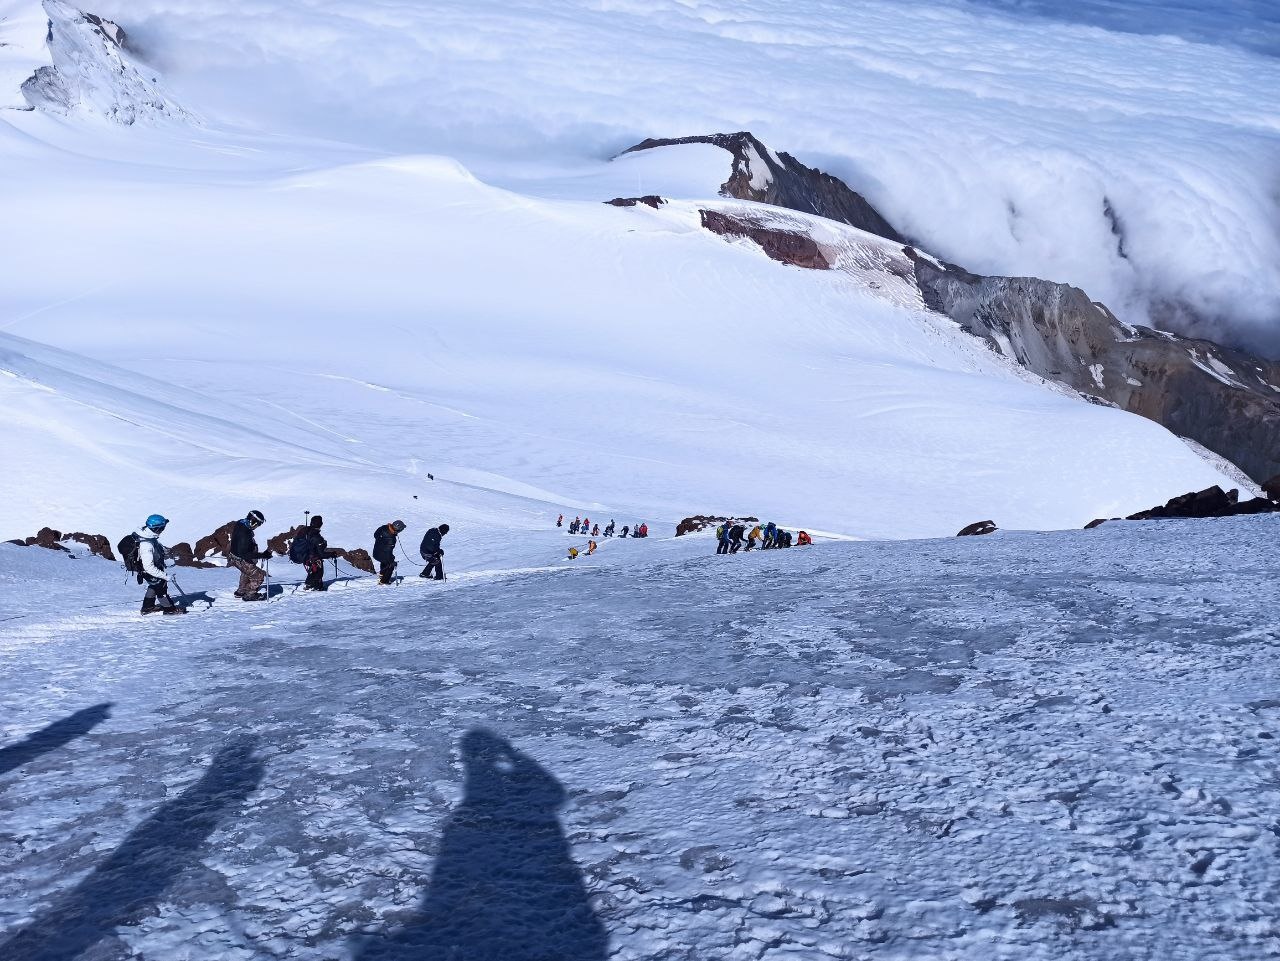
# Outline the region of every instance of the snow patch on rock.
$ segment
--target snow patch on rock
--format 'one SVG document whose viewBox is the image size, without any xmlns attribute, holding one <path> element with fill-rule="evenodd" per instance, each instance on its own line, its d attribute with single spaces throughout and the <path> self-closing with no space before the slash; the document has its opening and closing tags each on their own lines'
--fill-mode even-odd
<svg viewBox="0 0 1280 961">
<path fill-rule="evenodd" d="M 48 17 L 47 47 L 53 63 L 38 68 L 21 86 L 21 94 L 31 108 L 62 115 L 78 112 L 86 112 L 129 126 L 142 119 L 164 117 L 192 120 L 192 115 L 171 99 L 158 76 L 130 55 L 125 47 L 126 35 L 118 24 L 78 9 L 60 0 L 44 0 L 43 7 Z"/>
</svg>

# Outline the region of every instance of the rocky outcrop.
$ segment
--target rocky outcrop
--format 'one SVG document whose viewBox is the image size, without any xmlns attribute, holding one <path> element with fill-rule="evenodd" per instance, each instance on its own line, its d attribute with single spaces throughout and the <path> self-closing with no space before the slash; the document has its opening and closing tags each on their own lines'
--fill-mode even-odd
<svg viewBox="0 0 1280 961">
<path fill-rule="evenodd" d="M 665 139 L 648 139 L 628 149 L 624 154 L 656 148 L 686 144 L 710 144 L 726 150 L 731 156 L 730 175 L 720 189 L 725 196 L 768 204 L 813 214 L 853 226 L 898 242 L 905 240 L 867 200 L 836 177 L 806 166 L 787 153 L 774 153 L 749 132 L 743 132 Z"/>
<path fill-rule="evenodd" d="M 715 527 L 720 524 L 732 522 L 748 524 L 754 524 L 759 522 L 757 517 L 747 517 L 733 518 L 721 516 L 703 515 L 695 515 L 683 519 L 677 526 L 675 533 L 677 537 Z"/>
<path fill-rule="evenodd" d="M 1045 379 L 1069 386 L 1087 399 L 1141 415 L 1231 461 L 1257 481 L 1280 475 L 1280 364 L 1207 341 L 1181 337 L 1125 323 L 1078 288 L 1037 278 L 979 275 L 924 254 L 916 246 L 902 246 L 909 282 L 927 308 L 947 315 L 998 352 Z M 696 143 L 711 144 L 725 149 L 731 157 L 729 176 L 722 188 L 724 195 L 817 215 L 902 243 L 902 237 L 865 199 L 832 176 L 807 167 L 785 153 L 775 154 L 748 132 L 645 141 L 627 152 Z M 803 227 L 781 231 L 750 222 L 748 216 L 702 210 L 703 225 L 724 236 L 752 238 L 775 260 L 815 269 L 833 266 L 815 239 L 806 244 Z M 868 258 L 862 270 L 887 274 L 885 288 L 904 283 L 892 258 Z"/>
<path fill-rule="evenodd" d="M 1086 397 L 1144 416 L 1232 461 L 1257 481 L 1280 472 L 1280 365 L 1203 340 L 1194 340 L 1125 324 L 1080 289 L 1034 278 L 984 277 L 905 249 L 915 264 L 916 281 L 927 305 L 955 319 L 966 331 L 988 341 L 992 348 L 1046 379 L 1065 384 Z"/>
<path fill-rule="evenodd" d="M 975 522 L 961 529 L 956 536 L 960 537 L 967 536 L 977 536 L 989 534 L 998 530 L 997 524 L 990 520 L 982 520 L 984 521 Z"/>
<path fill-rule="evenodd" d="M 1276 475 L 1265 482 L 1262 486 L 1263 490 L 1267 497 L 1274 501 L 1280 501 L 1280 475 Z"/>
<path fill-rule="evenodd" d="M 47 44 L 52 63 L 39 69 L 21 85 L 21 93 L 31 108 L 61 114 L 84 110 L 127 126 L 145 118 L 164 117 L 193 119 L 190 114 L 172 100 L 154 72 L 135 59 L 126 48 L 127 37 L 123 29 L 113 22 L 80 10 L 61 0 L 44 0 L 43 6 L 48 18 Z"/>
<path fill-rule="evenodd" d="M 1188 493 L 1172 498 L 1164 504 L 1127 516 L 1126 520 L 1143 520 L 1177 518 L 1212 518 L 1280 512 L 1280 501 L 1262 497 L 1241 501 L 1238 489 L 1224 490 L 1217 485 L 1201 491 Z M 1084 529 L 1091 529 L 1105 523 L 1107 519 L 1094 519 Z"/>
<path fill-rule="evenodd" d="M 75 532 L 65 534 L 45 526 L 36 535 L 22 539 L 14 539 L 7 542 L 19 546 L 36 546 L 71 553 L 66 543 L 78 543 L 86 547 L 90 554 L 114 561 L 116 559 L 109 540 L 104 535 Z"/>
<path fill-rule="evenodd" d="M 771 259 L 784 263 L 808 269 L 828 270 L 832 265 L 814 239 L 803 233 L 779 229 L 754 222 L 748 217 L 730 216 L 720 212 L 706 209 L 699 211 L 702 224 L 705 228 L 723 236 L 746 238 L 758 244 Z"/>
<path fill-rule="evenodd" d="M 620 207 L 632 207 L 641 204 L 657 209 L 666 202 L 662 197 L 655 195 L 644 195 L 646 196 L 627 198 L 614 198 L 606 202 L 609 205 Z"/>
</svg>

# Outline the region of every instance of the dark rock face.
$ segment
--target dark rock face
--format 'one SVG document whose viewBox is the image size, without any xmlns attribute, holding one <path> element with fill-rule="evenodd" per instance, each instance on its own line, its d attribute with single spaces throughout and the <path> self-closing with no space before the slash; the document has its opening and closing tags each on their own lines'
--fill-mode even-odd
<svg viewBox="0 0 1280 961">
<path fill-rule="evenodd" d="M 1122 323 L 1105 306 L 1092 302 L 1081 289 L 1034 278 L 983 277 L 946 263 L 940 267 L 911 248 L 904 249 L 915 265 L 916 281 L 928 306 L 955 319 L 965 330 L 988 341 L 992 348 L 1041 376 L 1067 385 L 1081 394 L 1151 419 L 1227 458 L 1257 480 L 1280 472 L 1280 365 L 1206 341 L 1188 339 Z"/>
<path fill-rule="evenodd" d="M 1001 353 L 1042 377 L 1071 387 L 1087 399 L 1144 416 L 1232 461 L 1257 481 L 1274 477 L 1268 496 L 1280 500 L 1280 365 L 1206 340 L 1186 338 L 1124 323 L 1078 288 L 1037 278 L 985 276 L 925 256 L 909 245 L 904 251 L 914 265 L 914 281 L 928 307 L 948 316 Z M 722 194 L 814 214 L 900 242 L 902 237 L 867 201 L 836 178 L 805 166 L 785 153 L 775 155 L 749 132 L 646 140 L 626 152 L 700 142 L 720 147 L 732 155 L 731 169 Z M 704 210 L 703 225 L 724 235 L 751 237 L 775 259 L 819 270 L 830 264 L 807 255 L 802 234 L 764 235 L 755 227 Z"/>
<path fill-rule="evenodd" d="M 812 238 L 804 234 L 755 224 L 745 217 L 731 217 L 716 211 L 700 210 L 702 225 L 709 230 L 722 236 L 743 237 L 756 242 L 772 260 L 808 269 L 830 270 L 831 264 L 819 246 Z"/>
<path fill-rule="evenodd" d="M 1239 501 L 1239 491 L 1234 489 L 1225 491 L 1217 485 L 1201 491 L 1188 493 L 1172 498 L 1165 504 L 1130 515 L 1125 519 L 1132 520 L 1142 520 L 1172 518 L 1210 518 L 1276 512 L 1280 512 L 1280 503 L 1264 498 L 1254 498 L 1243 502 Z M 1096 526 L 1098 522 L 1094 522 L 1089 526 Z"/>
<path fill-rule="evenodd" d="M 719 524 L 734 521 L 746 524 L 754 524 L 759 522 L 757 517 L 744 517 L 732 518 L 723 516 L 701 515 L 696 515 L 686 518 L 679 522 L 676 529 L 675 536 L 680 536 L 701 531 L 708 528 L 713 528 Z"/>
<path fill-rule="evenodd" d="M 984 520 L 968 525 L 958 532 L 957 536 L 976 536 L 989 534 L 998 530 L 997 525 L 992 520 Z"/>
<path fill-rule="evenodd" d="M 868 201 L 837 178 L 802 164 L 788 153 L 775 154 L 750 133 L 743 132 L 663 139 L 647 139 L 623 152 L 628 153 L 660 147 L 698 143 L 714 145 L 728 151 L 732 158 L 731 174 L 720 190 L 724 196 L 759 202 L 813 214 L 850 225 L 888 239 L 901 242 L 905 240 Z"/>
<path fill-rule="evenodd" d="M 643 204 L 652 208 L 657 209 L 666 202 L 662 197 L 655 195 L 645 195 L 645 196 L 629 198 L 615 198 L 606 202 L 607 204 L 620 207 L 633 207 L 639 204 Z"/>
<path fill-rule="evenodd" d="M 196 542 L 193 553 L 196 560 L 202 560 L 207 557 L 216 554 L 225 558 L 229 550 L 231 532 L 235 521 L 230 521 L 222 526 L 212 533 L 201 538 Z"/>
<path fill-rule="evenodd" d="M 1268 480 L 1262 485 L 1264 493 L 1273 501 L 1280 501 L 1280 475 L 1276 475 Z"/>
<path fill-rule="evenodd" d="M 65 534 L 45 526 L 36 535 L 22 539 L 14 539 L 7 542 L 20 546 L 36 546 L 71 553 L 65 544 L 69 542 L 79 543 L 87 547 L 90 553 L 108 560 L 116 560 L 110 541 L 104 535 L 75 532 Z"/>
</svg>

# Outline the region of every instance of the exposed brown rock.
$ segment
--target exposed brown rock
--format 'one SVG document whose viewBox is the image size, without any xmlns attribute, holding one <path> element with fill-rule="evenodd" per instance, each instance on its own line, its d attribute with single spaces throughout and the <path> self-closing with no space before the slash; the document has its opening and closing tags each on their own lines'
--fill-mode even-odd
<svg viewBox="0 0 1280 961">
<path fill-rule="evenodd" d="M 742 131 L 737 133 L 670 138 L 649 138 L 623 152 L 628 153 L 661 147 L 699 143 L 709 144 L 725 150 L 731 155 L 730 175 L 721 188 L 722 195 L 742 200 L 749 200 L 813 214 L 850 225 L 897 242 L 905 240 L 868 201 L 838 178 L 804 165 L 785 152 L 775 154 L 749 132 Z"/>
<path fill-rule="evenodd" d="M 607 204 L 620 207 L 633 207 L 639 204 L 644 204 L 655 209 L 667 202 L 662 197 L 655 195 L 645 195 L 645 196 L 629 198 L 616 198 L 606 201 Z"/>
<path fill-rule="evenodd" d="M 1096 518 L 1085 525 L 1084 529 L 1088 530 L 1096 528 L 1107 522 L 1109 518 Z M 1109 520 L 1116 520 L 1116 518 L 1112 518 Z"/>
<path fill-rule="evenodd" d="M 990 520 L 985 520 L 973 523 L 965 527 L 958 532 L 957 536 L 974 536 L 990 534 L 998 530 L 996 524 Z"/>
<path fill-rule="evenodd" d="M 1230 460 L 1257 481 L 1275 477 L 1275 486 L 1266 488 L 1271 498 L 1280 497 L 1280 364 L 1205 340 L 1182 337 L 1124 323 L 1078 288 L 1037 278 L 983 276 L 921 255 L 913 246 L 903 249 L 914 264 L 914 282 L 929 307 L 950 316 L 969 332 L 1042 377 L 1071 387 L 1086 398 L 1144 416 Z M 646 140 L 626 152 L 700 142 L 721 147 L 731 155 L 729 177 L 722 187 L 722 194 L 822 216 L 901 243 L 903 239 L 863 197 L 835 177 L 804 166 L 785 153 L 775 154 L 748 132 Z M 794 232 L 774 250 L 748 230 L 716 231 L 753 238 L 777 259 L 809 267 L 787 251 L 807 249 Z"/>
<path fill-rule="evenodd" d="M 758 244 L 770 258 L 780 262 L 809 269 L 829 270 L 831 265 L 817 243 L 806 234 L 760 225 L 745 217 L 729 216 L 715 210 L 700 210 L 702 225 L 713 232 L 725 236 L 748 238 Z"/>
<path fill-rule="evenodd" d="M 43 527 L 36 535 L 22 539 L 14 539 L 7 542 L 20 546 L 36 546 L 71 553 L 65 543 L 70 542 L 78 543 L 88 548 L 91 554 L 109 560 L 116 560 L 109 541 L 104 535 L 75 532 L 64 534 L 51 528 Z"/>
<path fill-rule="evenodd" d="M 223 566 L 196 557 L 191 546 L 185 542 L 180 542 L 167 548 L 166 558 L 177 566 L 205 569 Z"/>
<path fill-rule="evenodd" d="M 375 571 L 374 564 L 366 549 L 360 548 L 349 550 L 330 545 L 330 549 L 337 551 L 339 559 L 346 560 L 352 567 L 371 574 Z M 268 548 L 278 554 L 287 555 L 289 546 L 294 538 L 303 531 L 308 529 L 307 525 L 299 525 L 289 530 L 276 535 L 267 542 Z"/>
<path fill-rule="evenodd" d="M 701 515 L 695 515 L 686 518 L 679 522 L 676 529 L 675 536 L 681 536 L 733 521 L 744 523 L 758 523 L 758 517 L 741 517 L 733 518 L 721 516 Z"/>
<path fill-rule="evenodd" d="M 200 560 L 213 554 L 218 554 L 225 557 L 229 549 L 231 533 L 235 520 L 225 524 L 212 533 L 201 538 L 195 543 L 194 554 L 195 559 Z"/>
</svg>

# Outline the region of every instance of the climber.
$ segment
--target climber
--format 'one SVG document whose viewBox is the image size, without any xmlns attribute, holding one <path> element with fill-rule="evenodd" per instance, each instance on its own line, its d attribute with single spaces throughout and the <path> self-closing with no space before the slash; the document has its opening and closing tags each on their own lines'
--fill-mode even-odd
<svg viewBox="0 0 1280 961">
<path fill-rule="evenodd" d="M 806 531 L 802 530 L 798 534 L 796 540 L 797 546 L 811 546 L 813 543 L 811 536 Z"/>
<path fill-rule="evenodd" d="M 324 560 L 337 556 L 338 552 L 327 547 L 327 541 L 321 533 L 323 518 L 319 515 L 313 515 L 304 529 L 295 536 L 289 547 L 289 558 L 295 563 L 301 564 L 306 572 L 303 590 L 326 591 L 327 587 L 323 580 Z"/>
<path fill-rule="evenodd" d="M 615 522 L 611 519 L 609 523 L 604 530 L 603 535 L 604 537 L 609 538 L 613 537 L 615 530 Z"/>
<path fill-rule="evenodd" d="M 449 524 L 442 524 L 428 530 L 424 536 L 420 546 L 420 554 L 427 563 L 419 577 L 431 579 L 434 571 L 434 580 L 445 580 L 442 562 L 444 554 L 441 544 L 442 537 L 448 533 L 450 529 Z"/>
<path fill-rule="evenodd" d="M 598 546 L 596 541 L 593 539 L 588 542 L 587 554 L 590 556 L 594 554 Z"/>
<path fill-rule="evenodd" d="M 742 543 L 746 532 L 745 527 L 742 523 L 734 523 L 729 529 L 728 534 L 730 545 L 729 553 L 737 553 L 742 547 Z"/>
<path fill-rule="evenodd" d="M 400 520 L 396 520 L 390 523 L 380 526 L 374 533 L 374 548 L 372 554 L 373 560 L 379 563 L 379 584 L 384 585 L 391 584 L 397 564 L 395 553 L 398 535 L 404 531 L 406 525 Z"/>
<path fill-rule="evenodd" d="M 561 513 L 558 517 L 556 523 L 556 528 L 562 528 L 564 521 L 564 515 Z"/>
<path fill-rule="evenodd" d="M 263 523 L 265 518 L 261 511 L 251 510 L 244 519 L 233 522 L 227 556 L 228 566 L 237 569 L 240 574 L 239 583 L 234 595 L 245 602 L 266 600 L 267 596 L 260 590 L 267 573 L 257 565 L 256 561 L 269 559 L 272 555 L 271 550 L 259 551 L 254 533 Z"/>
<path fill-rule="evenodd" d="M 752 529 L 748 535 L 746 550 L 749 551 L 758 546 L 756 542 L 760 540 L 762 536 L 762 531 L 761 526 L 757 523 Z"/>
<path fill-rule="evenodd" d="M 770 521 L 766 525 L 763 531 L 763 535 L 761 549 L 769 549 L 777 546 L 777 536 L 778 530 L 774 522 Z"/>
<path fill-rule="evenodd" d="M 730 553 L 730 532 L 732 528 L 730 521 L 726 521 L 716 527 L 717 547 L 716 551 L 717 555 Z"/>
<path fill-rule="evenodd" d="M 619 536 L 624 539 L 628 537 L 630 528 L 625 524 L 621 530 L 621 531 Z"/>
<path fill-rule="evenodd" d="M 159 536 L 166 528 L 168 520 L 157 513 L 148 517 L 143 527 L 123 539 L 119 545 L 126 568 L 136 574 L 138 583 L 147 585 L 147 590 L 141 606 L 141 614 L 146 615 L 159 609 L 164 614 L 185 614 L 185 608 L 175 603 L 168 594 L 168 578 L 165 572 L 166 549 L 159 541 Z"/>
</svg>

